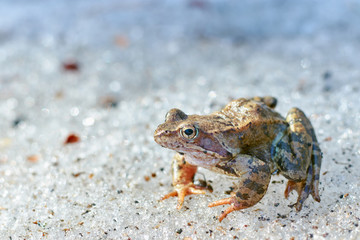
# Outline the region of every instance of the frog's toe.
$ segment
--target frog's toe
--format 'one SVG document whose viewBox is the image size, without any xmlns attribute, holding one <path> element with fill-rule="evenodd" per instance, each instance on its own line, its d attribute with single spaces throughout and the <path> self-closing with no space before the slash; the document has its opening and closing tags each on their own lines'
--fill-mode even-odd
<svg viewBox="0 0 360 240">
<path fill-rule="evenodd" d="M 295 208 L 297 212 L 301 211 L 302 207 L 302 203 L 298 202 L 288 205 L 288 207 L 292 208 L 296 207 Z"/>
<path fill-rule="evenodd" d="M 167 198 L 178 196 L 178 200 L 177 209 L 181 209 L 182 208 L 185 197 L 185 196 L 193 194 L 203 194 L 207 193 L 202 189 L 207 189 L 204 187 L 196 186 L 196 185 L 192 183 L 190 184 L 189 184 L 181 186 L 177 186 L 175 190 L 167 194 L 163 197 L 162 196 L 161 200 L 169 199 Z"/>
<path fill-rule="evenodd" d="M 203 190 L 202 191 L 202 187 L 199 187 L 195 185 L 191 184 L 190 186 L 186 186 L 178 190 L 177 194 L 178 196 L 178 202 L 177 209 L 181 209 L 182 208 L 185 197 L 185 196 L 193 194 L 203 194 L 207 193 Z"/>
<path fill-rule="evenodd" d="M 320 202 L 321 199 L 320 198 L 318 184 L 319 186 L 319 180 L 320 179 L 316 178 L 316 174 L 315 177 L 315 179 L 313 183 L 312 182 L 312 187 L 311 194 L 314 200 L 318 202 Z"/>
<path fill-rule="evenodd" d="M 161 201 L 167 199 L 171 197 L 174 197 L 178 195 L 177 191 L 173 191 L 169 193 L 164 196 L 160 199 Z"/>
<path fill-rule="evenodd" d="M 227 198 L 216 201 L 208 204 L 208 207 L 213 207 L 223 205 L 230 204 L 234 203 L 234 201 L 233 197 L 229 197 L 231 198 Z"/>
<path fill-rule="evenodd" d="M 321 200 L 319 194 L 319 192 L 314 190 L 311 192 L 311 194 L 312 196 L 315 201 L 320 202 Z"/>
<path fill-rule="evenodd" d="M 229 213 L 231 213 L 233 211 L 242 209 L 240 208 L 234 204 L 237 201 L 232 197 L 228 198 L 227 198 L 216 201 L 209 204 L 208 207 L 212 207 L 229 204 L 233 204 L 231 206 L 226 209 L 226 210 L 222 212 L 218 219 L 220 223 Z"/>
<path fill-rule="evenodd" d="M 234 211 L 236 211 L 242 209 L 241 207 L 238 207 L 234 205 L 233 205 L 229 207 L 224 211 L 222 212 L 218 219 L 220 223 L 229 213 L 230 213 Z"/>
<path fill-rule="evenodd" d="M 231 204 L 226 210 L 222 212 L 218 219 L 221 222 L 229 213 L 249 207 L 249 205 L 244 202 L 242 203 L 237 200 L 236 197 L 229 197 L 231 198 L 227 198 L 216 201 L 209 204 L 208 203 L 208 207 L 213 207 L 222 205 Z"/>
</svg>

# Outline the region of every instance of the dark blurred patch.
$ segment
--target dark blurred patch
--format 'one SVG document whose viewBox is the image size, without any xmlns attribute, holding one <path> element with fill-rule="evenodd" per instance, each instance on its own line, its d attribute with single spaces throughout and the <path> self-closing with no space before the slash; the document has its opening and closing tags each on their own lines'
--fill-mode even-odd
<svg viewBox="0 0 360 240">
<path fill-rule="evenodd" d="M 15 118 L 12 123 L 12 127 L 15 128 L 17 128 L 21 123 L 25 121 L 25 118 L 21 116 L 20 116 L 16 118 Z"/>
<path fill-rule="evenodd" d="M 213 187 L 205 180 L 197 179 L 197 181 L 195 181 L 195 185 L 198 187 L 203 188 L 209 191 L 209 192 L 213 192 Z"/>
<path fill-rule="evenodd" d="M 115 44 L 120 47 L 124 48 L 128 47 L 130 43 L 128 37 L 127 37 L 123 35 L 119 35 L 115 36 Z"/>
<path fill-rule="evenodd" d="M 209 7 L 209 3 L 207 1 L 201 0 L 191 0 L 188 2 L 188 6 L 191 8 L 206 9 Z"/>
<path fill-rule="evenodd" d="M 38 162 L 39 158 L 40 158 L 39 155 L 33 154 L 35 155 L 31 155 L 27 157 L 27 161 L 32 162 L 30 163 L 34 163 Z"/>
<path fill-rule="evenodd" d="M 101 106 L 105 108 L 116 108 L 118 106 L 119 100 L 118 100 L 114 97 L 110 96 L 106 96 L 104 97 L 100 100 L 100 102 Z"/>
<path fill-rule="evenodd" d="M 80 70 L 80 67 L 78 62 L 73 60 L 70 60 L 63 62 L 62 66 L 63 70 L 71 72 L 76 72 Z"/>
<path fill-rule="evenodd" d="M 331 141 L 332 139 L 332 137 L 330 136 L 325 138 L 322 140 L 326 142 L 328 141 Z"/>
<path fill-rule="evenodd" d="M 72 173 L 72 176 L 76 178 L 77 177 L 78 177 L 86 172 L 79 172 L 77 173 Z"/>
<path fill-rule="evenodd" d="M 231 186 L 228 191 L 227 189 L 224 193 L 226 193 L 224 194 L 230 195 L 234 190 L 233 186 L 232 188 Z"/>
<path fill-rule="evenodd" d="M 64 143 L 65 144 L 71 144 L 76 143 L 80 141 L 80 137 L 75 134 L 69 134 Z"/>
<path fill-rule="evenodd" d="M 333 85 L 331 80 L 333 75 L 331 71 L 328 70 L 323 73 L 322 78 L 324 82 L 323 91 L 325 92 L 329 92 L 333 90 Z"/>
<path fill-rule="evenodd" d="M 64 92 L 61 90 L 60 90 L 56 92 L 54 97 L 56 98 L 54 99 L 62 99 L 64 96 Z"/>
</svg>

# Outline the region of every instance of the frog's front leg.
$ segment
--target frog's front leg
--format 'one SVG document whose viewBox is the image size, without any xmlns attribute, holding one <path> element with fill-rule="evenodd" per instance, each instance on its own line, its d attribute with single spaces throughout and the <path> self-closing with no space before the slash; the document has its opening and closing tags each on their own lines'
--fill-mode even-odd
<svg viewBox="0 0 360 240">
<path fill-rule="evenodd" d="M 296 108 L 292 108 L 287 115 L 286 120 L 289 124 L 288 129 L 275 140 L 274 146 L 272 149 L 272 156 L 282 174 L 289 179 L 285 192 L 286 199 L 292 190 L 296 190 L 298 193 L 298 199 L 295 205 L 297 211 L 300 211 L 304 202 L 308 197 L 310 193 L 316 201 L 320 202 L 319 190 L 318 189 L 322 154 L 315 135 L 314 130 L 309 120 L 301 110 Z"/>
<path fill-rule="evenodd" d="M 178 196 L 178 204 L 176 208 L 181 209 L 186 195 L 195 194 L 205 194 L 205 191 L 202 189 L 206 189 L 206 187 L 196 186 L 193 182 L 197 169 L 197 166 L 190 164 L 185 161 L 184 155 L 178 153 L 173 157 L 172 168 L 172 178 L 173 176 L 172 184 L 175 190 L 171 192 L 163 197 L 161 200 L 164 200 L 171 197 Z"/>
<path fill-rule="evenodd" d="M 213 207 L 226 204 L 231 204 L 219 217 L 220 223 L 230 212 L 250 207 L 260 201 L 265 194 L 271 178 L 270 168 L 268 164 L 255 157 L 250 156 L 248 155 L 240 154 L 230 161 L 222 162 L 216 165 L 213 170 L 230 176 L 239 177 L 239 182 L 234 186 L 234 190 L 232 194 L 232 197 L 223 199 L 209 204 L 208 207 Z"/>
</svg>

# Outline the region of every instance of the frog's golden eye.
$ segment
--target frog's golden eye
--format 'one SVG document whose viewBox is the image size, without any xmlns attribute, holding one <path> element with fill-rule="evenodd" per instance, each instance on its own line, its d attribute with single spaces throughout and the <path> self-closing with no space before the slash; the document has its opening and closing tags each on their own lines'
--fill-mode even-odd
<svg viewBox="0 0 360 240">
<path fill-rule="evenodd" d="M 187 126 L 183 127 L 180 131 L 181 136 L 185 138 L 186 139 L 190 140 L 195 139 L 198 135 L 198 129 L 196 127 L 192 126 Z"/>
</svg>

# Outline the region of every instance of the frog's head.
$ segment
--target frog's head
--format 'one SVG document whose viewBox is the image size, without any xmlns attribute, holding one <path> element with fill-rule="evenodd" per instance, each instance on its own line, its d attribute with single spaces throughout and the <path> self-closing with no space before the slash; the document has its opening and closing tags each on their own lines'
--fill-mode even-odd
<svg viewBox="0 0 360 240">
<path fill-rule="evenodd" d="M 221 130 L 225 123 L 224 121 L 215 116 L 210 115 L 206 116 L 192 115 L 187 115 L 179 109 L 172 109 L 166 114 L 165 123 L 159 125 L 154 134 L 154 138 L 157 143 L 162 146 L 176 151 L 183 154 L 188 154 L 196 158 L 214 158 L 219 159 L 229 157 L 233 155 L 226 149 L 226 143 L 221 141 Z"/>
</svg>

